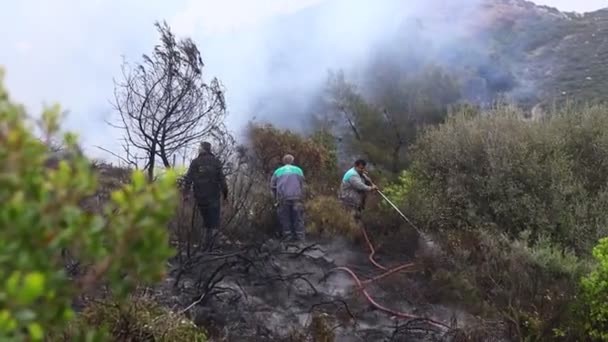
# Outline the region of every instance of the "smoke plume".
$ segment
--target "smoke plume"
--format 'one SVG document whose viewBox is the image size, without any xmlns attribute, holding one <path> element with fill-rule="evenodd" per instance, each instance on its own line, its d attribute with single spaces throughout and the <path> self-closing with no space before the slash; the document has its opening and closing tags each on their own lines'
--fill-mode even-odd
<svg viewBox="0 0 608 342">
<path fill-rule="evenodd" d="M 493 36 L 487 31 L 491 24 L 485 19 L 487 4 L 485 0 L 415 0 L 411 1 L 387 0 L 375 2 L 363 0 L 332 0 L 277 19 L 253 31 L 219 38 L 222 42 L 231 41 L 234 45 L 228 59 L 222 54 L 227 70 L 218 70 L 227 87 L 233 127 L 240 127 L 251 119 L 269 121 L 280 126 L 293 129 L 305 127 L 318 95 L 322 90 L 330 70 L 343 70 L 349 79 L 363 91 L 373 83 L 377 68 L 388 66 L 396 72 L 416 72 L 426 65 L 434 64 L 461 76 L 463 100 L 480 104 L 490 103 L 498 94 L 514 94 L 519 97 L 530 93 L 530 83 L 523 92 L 515 76 L 517 56 L 515 50 L 511 56 L 501 51 L 500 58 L 493 50 Z M 216 62 L 213 57 L 214 43 L 206 44 L 211 58 L 206 60 L 212 71 Z"/>
</svg>

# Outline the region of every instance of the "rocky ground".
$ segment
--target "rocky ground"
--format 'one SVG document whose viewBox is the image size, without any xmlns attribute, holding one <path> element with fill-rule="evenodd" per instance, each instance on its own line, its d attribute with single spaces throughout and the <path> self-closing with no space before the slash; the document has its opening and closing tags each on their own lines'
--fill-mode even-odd
<svg viewBox="0 0 608 342">
<path fill-rule="evenodd" d="M 384 273 L 368 260 L 369 252 L 366 248 L 341 239 L 328 241 L 312 240 L 301 246 L 291 245 L 272 240 L 257 244 L 225 243 L 212 252 L 191 252 L 190 257 L 182 255 L 172 261 L 170 276 L 156 291 L 159 301 L 189 315 L 198 324 L 205 326 L 216 340 L 231 341 L 331 341 L 333 336 L 336 341 L 443 341 L 462 340 L 465 329 L 478 324 L 474 317 L 453 308 L 426 303 L 422 295 L 425 284 L 422 276 L 408 268 L 408 272 L 399 272 L 369 283 L 365 287 L 374 301 L 389 309 L 417 316 L 418 318 L 405 319 L 377 309 L 367 300 L 350 275 L 336 267 L 347 266 L 363 281 Z M 387 256 L 379 252 L 375 259 L 390 268 L 407 262 L 407 254 Z M 436 320 L 435 324 L 426 319 Z"/>
</svg>

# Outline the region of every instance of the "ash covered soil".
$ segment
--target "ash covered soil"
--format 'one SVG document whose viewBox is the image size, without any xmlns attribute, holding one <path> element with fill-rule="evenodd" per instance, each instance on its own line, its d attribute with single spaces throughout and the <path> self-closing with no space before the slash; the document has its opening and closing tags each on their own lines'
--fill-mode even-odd
<svg viewBox="0 0 608 342">
<path fill-rule="evenodd" d="M 372 305 L 350 275 L 337 267 L 347 266 L 363 281 L 379 276 L 384 272 L 369 261 L 369 247 L 364 243 L 356 243 L 337 238 L 329 239 L 309 239 L 302 245 L 284 243 L 274 239 L 248 245 L 236 241 L 219 244 L 211 251 L 184 251 L 171 261 L 169 276 L 155 291 L 158 301 L 189 316 L 197 324 L 205 327 L 214 341 L 467 341 L 467 330 L 480 324 L 478 319 L 453 307 L 428 303 L 424 296 L 428 282 L 419 267 L 414 266 L 364 285 L 372 300 L 389 309 L 417 317 L 405 318 L 380 310 Z M 413 261 L 406 251 L 383 254 L 381 247 L 373 259 L 389 269 Z"/>
</svg>

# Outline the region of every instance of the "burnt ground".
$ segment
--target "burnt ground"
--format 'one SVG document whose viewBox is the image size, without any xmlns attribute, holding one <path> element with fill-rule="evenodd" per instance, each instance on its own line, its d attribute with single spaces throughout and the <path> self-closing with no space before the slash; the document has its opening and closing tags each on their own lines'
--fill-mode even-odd
<svg viewBox="0 0 608 342">
<path fill-rule="evenodd" d="M 171 262 L 169 276 L 156 290 L 159 301 L 190 317 L 198 324 L 206 328 L 215 341 L 331 341 L 322 338 L 334 336 L 336 341 L 443 341 L 462 340 L 461 329 L 477 324 L 476 318 L 457 309 L 446 306 L 429 304 L 422 295 L 428 285 L 420 272 L 400 272 L 369 284 L 365 288 L 377 303 L 394 310 L 418 316 L 423 319 L 403 319 L 374 308 L 365 298 L 354 281 L 346 272 L 334 269 L 339 266 L 349 266 L 363 281 L 383 273 L 369 262 L 367 246 L 335 238 L 330 241 L 312 240 L 301 246 L 285 244 L 273 239 L 257 244 L 225 243 L 210 252 L 192 252 L 188 258 L 183 252 Z M 391 268 L 412 260 L 406 253 L 393 253 L 389 256 L 379 251 L 375 260 Z M 429 318 L 444 323 L 447 327 L 437 327 L 423 318 Z"/>
</svg>

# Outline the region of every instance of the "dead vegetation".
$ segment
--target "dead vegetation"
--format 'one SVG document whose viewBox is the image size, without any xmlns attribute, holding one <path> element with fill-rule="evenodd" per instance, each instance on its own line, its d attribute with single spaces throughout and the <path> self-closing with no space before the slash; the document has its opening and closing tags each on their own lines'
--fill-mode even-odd
<svg viewBox="0 0 608 342">
<path fill-rule="evenodd" d="M 80 333 L 87 330 L 89 326 L 103 327 L 113 341 L 127 342 L 138 341 L 184 341 L 203 342 L 207 341 L 206 333 L 202 328 L 198 327 L 181 313 L 174 312 L 167 308 L 160 305 L 152 298 L 145 294 L 141 294 L 130 298 L 126 303 L 117 303 L 110 300 L 97 300 L 91 301 L 66 330 L 52 337 L 53 341 L 72 341 L 78 338 Z"/>
<path fill-rule="evenodd" d="M 306 203 L 307 223 L 307 231 L 311 234 L 321 236 L 344 236 L 354 240 L 361 240 L 361 232 L 360 227 L 355 220 L 353 215 L 345 209 L 336 196 L 320 196 L 310 200 Z"/>
</svg>

